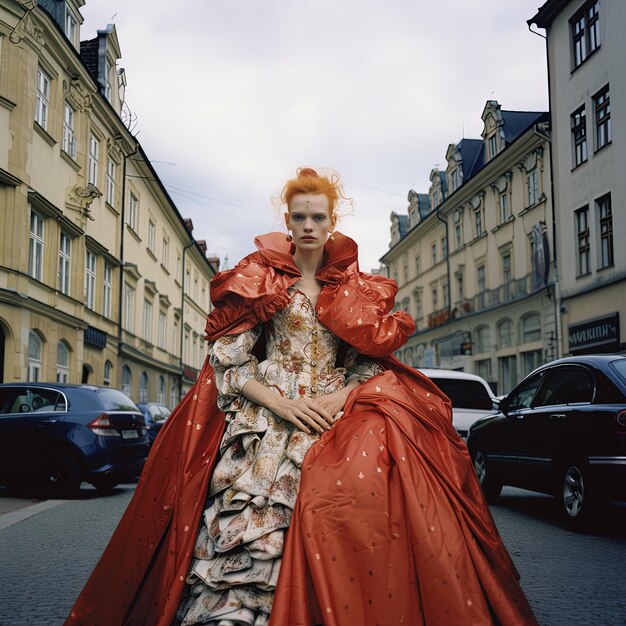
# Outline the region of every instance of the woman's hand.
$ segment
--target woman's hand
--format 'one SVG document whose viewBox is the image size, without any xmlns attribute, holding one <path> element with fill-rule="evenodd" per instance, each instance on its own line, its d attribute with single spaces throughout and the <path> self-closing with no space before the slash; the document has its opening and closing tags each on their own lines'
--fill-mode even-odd
<svg viewBox="0 0 626 626">
<path fill-rule="evenodd" d="M 349 383 L 339 391 L 324 395 L 315 399 L 314 401 L 317 406 L 322 408 L 332 415 L 333 422 L 337 420 L 340 416 L 339 414 L 342 413 L 348 396 L 351 390 L 358 386 L 358 382 L 354 381 Z"/>
<path fill-rule="evenodd" d="M 266 406 L 270 411 L 279 417 L 294 424 L 298 428 L 308 434 L 311 434 L 311 429 L 321 434 L 330 429 L 334 421 L 334 414 L 316 400 L 307 398 L 297 399 L 289 399 L 273 393 L 274 397 Z"/>
</svg>

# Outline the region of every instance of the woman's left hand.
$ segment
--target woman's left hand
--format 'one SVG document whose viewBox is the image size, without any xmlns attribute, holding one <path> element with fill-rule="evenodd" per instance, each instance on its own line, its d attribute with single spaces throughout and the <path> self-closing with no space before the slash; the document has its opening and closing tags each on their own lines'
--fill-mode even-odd
<svg viewBox="0 0 626 626">
<path fill-rule="evenodd" d="M 331 414 L 335 420 L 341 416 L 337 414 L 342 412 L 348 396 L 352 389 L 357 386 L 356 384 L 352 385 L 350 384 L 339 391 L 324 395 L 314 399 L 315 404 L 323 408 Z"/>
</svg>

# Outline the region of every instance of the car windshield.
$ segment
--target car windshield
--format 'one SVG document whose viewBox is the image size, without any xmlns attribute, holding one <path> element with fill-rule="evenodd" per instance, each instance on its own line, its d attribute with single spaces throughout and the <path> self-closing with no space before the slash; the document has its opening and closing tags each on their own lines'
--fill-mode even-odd
<svg viewBox="0 0 626 626">
<path fill-rule="evenodd" d="M 96 393 L 103 407 L 107 411 L 133 411 L 138 412 L 138 409 L 134 403 L 122 392 L 114 389 L 97 389 Z"/>
<path fill-rule="evenodd" d="M 614 361 L 611 361 L 610 365 L 612 369 L 616 372 L 622 381 L 622 382 L 626 383 L 626 359 L 622 358 Z"/>
<path fill-rule="evenodd" d="M 431 380 L 450 398 L 453 408 L 459 408 L 483 410 L 490 411 L 493 407 L 493 403 L 491 397 L 485 388 L 480 382 L 473 380 L 453 379 L 432 377 Z"/>
<path fill-rule="evenodd" d="M 165 420 L 169 414 L 169 410 L 165 407 L 160 406 L 156 405 L 148 406 L 148 410 L 153 421 L 158 422 L 165 421 Z"/>
</svg>

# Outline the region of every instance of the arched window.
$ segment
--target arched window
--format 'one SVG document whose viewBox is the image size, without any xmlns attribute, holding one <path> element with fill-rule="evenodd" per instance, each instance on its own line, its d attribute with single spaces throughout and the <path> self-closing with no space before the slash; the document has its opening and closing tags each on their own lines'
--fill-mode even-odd
<svg viewBox="0 0 626 626">
<path fill-rule="evenodd" d="M 514 346 L 514 330 L 513 323 L 510 319 L 506 319 L 501 321 L 498 325 L 498 348 L 506 348 Z"/>
<path fill-rule="evenodd" d="M 57 382 L 68 383 L 70 375 L 70 351 L 66 343 L 62 341 L 60 341 L 57 346 L 57 369 L 56 378 Z"/>
<path fill-rule="evenodd" d="M 42 362 L 43 342 L 40 336 L 34 331 L 30 331 L 29 334 L 28 359 L 28 380 L 34 382 L 39 382 L 42 378 L 42 370 L 43 366 Z"/>
<path fill-rule="evenodd" d="M 130 368 L 125 364 L 122 371 L 122 390 L 126 395 L 130 396 L 132 389 L 132 374 Z"/>
<path fill-rule="evenodd" d="M 158 381 L 158 383 L 157 402 L 161 403 L 165 403 L 165 381 L 163 376 L 159 376 Z"/>
<path fill-rule="evenodd" d="M 170 396 L 170 408 L 174 408 L 178 403 L 178 388 L 176 383 L 175 383 L 171 385 Z"/>
<path fill-rule="evenodd" d="M 490 352 L 491 350 L 490 328 L 487 326 L 481 326 L 474 331 L 475 339 L 476 353 L 483 353 Z"/>
<path fill-rule="evenodd" d="M 528 343 L 542 340 L 541 339 L 541 324 L 540 315 L 536 313 L 531 313 L 522 319 L 522 343 Z"/>
<path fill-rule="evenodd" d="M 139 392 L 139 402 L 148 402 L 148 377 L 145 371 L 142 372 L 140 377 Z"/>
<path fill-rule="evenodd" d="M 104 375 L 103 384 L 107 386 L 111 385 L 112 370 L 113 366 L 111 362 L 107 360 L 104 365 Z"/>
</svg>

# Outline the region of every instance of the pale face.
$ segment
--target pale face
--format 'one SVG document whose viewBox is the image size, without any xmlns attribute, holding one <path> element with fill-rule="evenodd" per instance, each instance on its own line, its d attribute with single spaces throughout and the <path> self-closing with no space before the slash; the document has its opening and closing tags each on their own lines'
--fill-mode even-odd
<svg viewBox="0 0 626 626">
<path fill-rule="evenodd" d="M 329 214 L 329 200 L 325 194 L 310 194 L 298 193 L 293 196 L 290 204 L 289 211 L 285 213 L 285 220 L 287 227 L 291 232 L 296 248 L 303 250 L 313 250 L 323 247 L 334 225 Z"/>
</svg>

